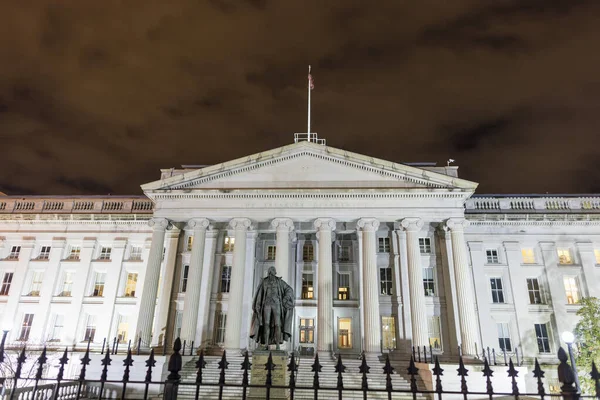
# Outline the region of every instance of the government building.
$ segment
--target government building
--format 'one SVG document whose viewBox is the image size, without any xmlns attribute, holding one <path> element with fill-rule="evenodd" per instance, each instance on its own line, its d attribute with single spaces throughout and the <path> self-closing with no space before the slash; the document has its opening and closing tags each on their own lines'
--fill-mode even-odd
<svg viewBox="0 0 600 400">
<path fill-rule="evenodd" d="M 562 332 L 574 330 L 580 298 L 600 295 L 600 197 L 569 195 L 487 195 L 476 193 L 477 183 L 458 177 L 458 167 L 395 163 L 326 146 L 323 142 L 297 140 L 294 144 L 210 166 L 190 166 L 162 170 L 159 180 L 141 185 L 145 196 L 0 196 L 0 319 L 9 343 L 55 344 L 60 347 L 100 349 L 105 339 L 144 349 L 170 347 L 177 336 L 194 348 L 208 351 L 253 349 L 257 346 L 249 336 L 254 292 L 270 266 L 295 290 L 294 330 L 287 348 L 305 356 L 323 352 L 354 355 L 387 353 L 407 360 L 414 346 L 452 361 L 459 355 L 478 357 L 488 347 L 497 353 L 555 362 Z"/>
</svg>

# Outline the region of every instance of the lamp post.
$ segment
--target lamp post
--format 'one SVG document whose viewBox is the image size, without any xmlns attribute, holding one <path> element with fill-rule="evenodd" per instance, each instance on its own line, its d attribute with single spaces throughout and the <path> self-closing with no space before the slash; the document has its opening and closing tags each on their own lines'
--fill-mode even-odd
<svg viewBox="0 0 600 400">
<path fill-rule="evenodd" d="M 570 360 L 571 366 L 573 369 L 574 374 L 577 393 L 581 392 L 577 369 L 573 352 L 572 348 L 572 344 L 574 343 L 575 338 L 572 332 L 566 331 L 561 334 L 563 341 L 567 344 Z"/>
<path fill-rule="evenodd" d="M 8 330 L 4 330 L 3 333 L 2 339 L 0 343 L 0 363 L 4 362 L 5 343 L 8 332 Z"/>
</svg>

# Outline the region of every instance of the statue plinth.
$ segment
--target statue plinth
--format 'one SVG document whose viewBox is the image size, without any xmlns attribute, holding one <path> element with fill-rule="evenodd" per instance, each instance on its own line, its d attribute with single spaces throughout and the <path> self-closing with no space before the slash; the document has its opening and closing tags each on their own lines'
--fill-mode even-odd
<svg viewBox="0 0 600 400">
<path fill-rule="evenodd" d="M 289 378 L 287 372 L 288 356 L 286 351 L 280 350 L 255 350 L 252 355 L 251 378 L 251 384 L 264 386 L 266 381 L 267 373 L 266 366 L 270 353 L 272 358 L 272 361 L 275 366 L 271 373 L 271 384 L 274 386 L 284 386 L 288 384 Z M 270 388 L 270 399 L 289 399 L 289 394 L 287 389 L 275 388 Z M 251 399 L 266 399 L 266 388 L 262 388 L 251 387 L 248 398 Z"/>
</svg>

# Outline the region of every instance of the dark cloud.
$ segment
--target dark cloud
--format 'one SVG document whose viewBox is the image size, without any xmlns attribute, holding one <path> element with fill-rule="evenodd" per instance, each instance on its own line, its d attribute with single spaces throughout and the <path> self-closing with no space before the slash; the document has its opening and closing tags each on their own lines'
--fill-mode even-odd
<svg viewBox="0 0 600 400">
<path fill-rule="evenodd" d="M 113 191 L 110 187 L 100 182 L 87 178 L 70 178 L 62 176 L 55 181 L 60 185 L 64 186 L 72 190 L 77 193 L 90 194 L 109 194 Z"/>
</svg>

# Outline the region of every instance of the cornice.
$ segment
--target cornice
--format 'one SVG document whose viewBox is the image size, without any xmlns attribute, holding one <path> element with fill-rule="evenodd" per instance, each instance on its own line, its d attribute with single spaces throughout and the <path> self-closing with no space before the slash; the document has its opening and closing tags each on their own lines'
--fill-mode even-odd
<svg viewBox="0 0 600 400">
<path fill-rule="evenodd" d="M 405 188 L 403 192 L 391 192 L 383 190 L 379 190 L 371 192 L 340 192 L 340 191 L 329 193 L 319 190 L 315 193 L 306 192 L 306 190 L 298 191 L 278 192 L 274 192 L 267 190 L 258 191 L 254 193 L 247 191 L 236 193 L 224 193 L 213 189 L 210 191 L 189 193 L 185 191 L 155 192 L 151 196 L 157 200 L 186 200 L 209 199 L 464 199 L 469 197 L 471 193 L 467 192 L 454 192 L 446 190 L 442 190 L 438 192 L 420 189 L 418 192 L 415 188 L 408 193 Z"/>
</svg>

